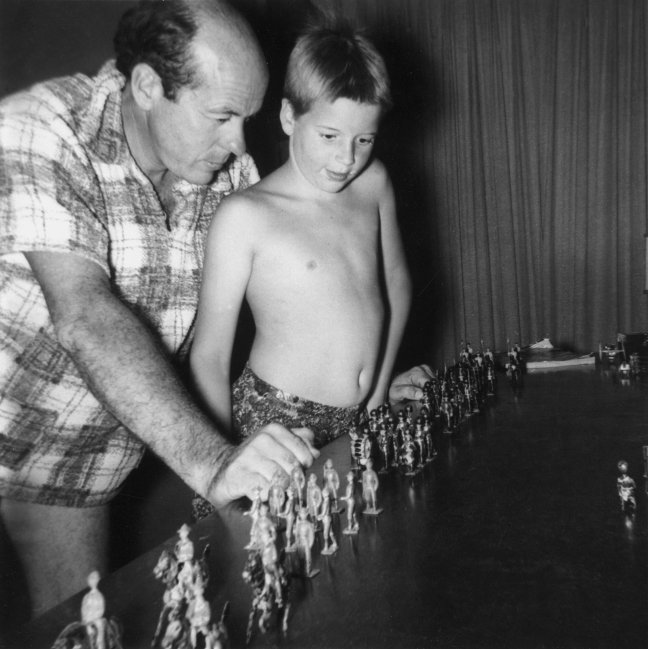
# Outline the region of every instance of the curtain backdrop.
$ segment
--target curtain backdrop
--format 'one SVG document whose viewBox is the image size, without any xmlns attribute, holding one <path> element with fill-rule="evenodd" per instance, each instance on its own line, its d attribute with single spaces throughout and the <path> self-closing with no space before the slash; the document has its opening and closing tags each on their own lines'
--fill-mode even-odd
<svg viewBox="0 0 648 649">
<path fill-rule="evenodd" d="M 337 12 L 366 28 L 384 54 L 392 76 L 396 106 L 383 125 L 377 151 L 389 168 L 397 191 L 400 220 L 415 284 L 414 305 L 400 363 L 453 361 L 462 340 L 505 350 L 507 339 L 526 345 L 548 334 L 553 342 L 586 352 L 615 339 L 616 332 L 647 331 L 647 299 L 644 290 L 647 190 L 648 29 L 647 0 L 231 0 L 249 15 L 267 52 L 272 74 L 270 90 L 263 113 L 250 123 L 248 142 L 263 172 L 278 166 L 284 154 L 277 113 L 286 57 L 306 13 L 315 6 Z M 92 74 L 111 52 L 111 35 L 120 13 L 133 2 L 57 0 L 50 3 L 0 0 L 0 90 L 2 94 L 44 77 L 81 70 Z"/>
<path fill-rule="evenodd" d="M 387 59 L 393 79 L 396 107 L 384 125 L 379 152 L 391 171 L 398 194 L 400 220 L 415 281 L 415 300 L 401 362 L 426 361 L 436 364 L 455 359 L 462 340 L 504 350 L 508 340 L 526 345 L 548 335 L 554 343 L 585 352 L 616 339 L 616 332 L 645 331 L 648 326 L 644 291 L 647 184 L 647 2 L 641 0 L 319 0 L 311 4 L 340 13 L 368 30 Z M 269 0 L 266 11 L 292 16 L 303 3 Z"/>
</svg>

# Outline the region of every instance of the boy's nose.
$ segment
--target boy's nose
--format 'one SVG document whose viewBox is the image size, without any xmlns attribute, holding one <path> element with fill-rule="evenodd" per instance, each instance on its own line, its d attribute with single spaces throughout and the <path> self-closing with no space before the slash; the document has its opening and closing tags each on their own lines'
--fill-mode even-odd
<svg viewBox="0 0 648 649">
<path fill-rule="evenodd" d="M 338 152 L 338 160 L 346 165 L 352 165 L 355 160 L 355 147 L 353 142 L 349 143 L 343 143 Z"/>
</svg>

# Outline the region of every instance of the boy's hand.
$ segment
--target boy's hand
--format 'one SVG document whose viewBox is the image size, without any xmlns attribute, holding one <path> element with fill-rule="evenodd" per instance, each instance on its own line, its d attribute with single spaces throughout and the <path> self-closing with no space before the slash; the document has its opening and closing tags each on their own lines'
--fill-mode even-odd
<svg viewBox="0 0 648 649">
<path fill-rule="evenodd" d="M 290 430 L 278 424 L 273 423 L 265 426 L 246 439 L 238 446 L 230 447 L 221 458 L 221 464 L 212 480 L 207 498 L 218 508 L 243 496 L 253 499 L 255 487 L 260 487 L 262 500 L 267 500 L 269 488 L 273 482 L 278 481 L 286 488 L 290 481 L 290 475 L 295 466 L 310 467 L 314 459 L 319 456 L 319 451 L 313 446 L 314 434 L 309 429 L 301 428 Z"/>
<path fill-rule="evenodd" d="M 398 375 L 393 379 L 389 389 L 389 398 L 392 403 L 407 400 L 419 400 L 423 395 L 422 389 L 426 382 L 433 378 L 433 374 L 431 368 L 426 364 L 421 364 L 414 367 Z"/>
</svg>

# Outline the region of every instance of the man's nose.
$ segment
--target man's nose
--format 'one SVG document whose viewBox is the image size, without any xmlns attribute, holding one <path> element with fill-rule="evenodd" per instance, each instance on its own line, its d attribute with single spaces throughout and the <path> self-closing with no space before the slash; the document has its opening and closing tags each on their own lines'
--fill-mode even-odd
<svg viewBox="0 0 648 649">
<path fill-rule="evenodd" d="M 246 150 L 246 146 L 244 130 L 244 123 L 242 119 L 240 120 L 233 121 L 231 131 L 229 132 L 225 143 L 228 150 L 236 156 L 240 156 L 244 154 Z"/>
</svg>

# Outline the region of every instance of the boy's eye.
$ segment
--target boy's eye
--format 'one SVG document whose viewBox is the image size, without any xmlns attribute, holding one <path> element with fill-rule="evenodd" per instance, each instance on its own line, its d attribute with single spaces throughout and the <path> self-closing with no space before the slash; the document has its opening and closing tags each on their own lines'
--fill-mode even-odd
<svg viewBox="0 0 648 649">
<path fill-rule="evenodd" d="M 328 141 L 332 141 L 336 137 L 334 134 L 328 133 L 320 133 L 320 136 L 324 139 Z"/>
</svg>

